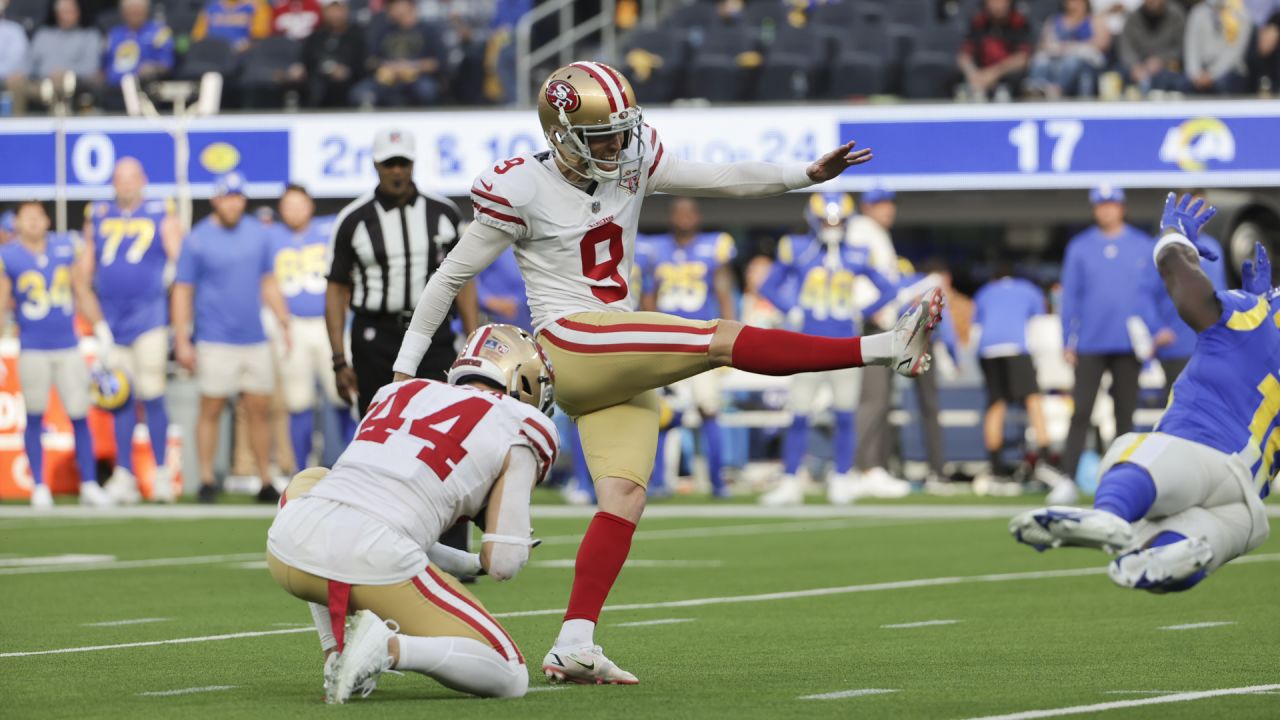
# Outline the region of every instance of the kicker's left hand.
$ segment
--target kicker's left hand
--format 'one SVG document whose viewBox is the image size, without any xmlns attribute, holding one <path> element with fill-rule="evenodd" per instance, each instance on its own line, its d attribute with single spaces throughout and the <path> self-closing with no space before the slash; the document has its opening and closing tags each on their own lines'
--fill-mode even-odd
<svg viewBox="0 0 1280 720">
<path fill-rule="evenodd" d="M 849 141 L 815 161 L 807 169 L 807 176 L 816 183 L 821 183 L 839 176 L 848 168 L 870 161 L 873 157 L 871 148 L 866 148 L 854 151 L 855 141 Z"/>
</svg>

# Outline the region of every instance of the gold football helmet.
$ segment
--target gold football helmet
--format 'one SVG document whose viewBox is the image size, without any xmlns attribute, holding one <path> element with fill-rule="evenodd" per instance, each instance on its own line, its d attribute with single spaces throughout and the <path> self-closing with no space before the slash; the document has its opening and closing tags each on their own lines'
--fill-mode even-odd
<svg viewBox="0 0 1280 720">
<path fill-rule="evenodd" d="M 631 85 L 619 71 L 602 63 L 579 61 L 565 66 L 553 72 L 544 83 L 539 94 L 538 109 L 541 126 L 552 150 L 563 164 L 581 177 L 602 182 L 621 179 L 638 170 L 644 154 L 644 139 L 638 130 L 642 122 L 642 113 Z M 617 158 L 598 158 L 591 155 L 587 138 L 611 135 L 622 132 L 622 149 Z"/>
<path fill-rule="evenodd" d="M 477 378 L 501 388 L 509 395 L 538 409 L 548 416 L 552 414 L 554 402 L 554 371 L 550 361 L 528 333 L 515 326 L 503 324 L 489 324 L 476 329 L 468 338 L 464 350 L 460 353 L 449 371 L 447 379 L 450 384 L 457 385 Z"/>
</svg>

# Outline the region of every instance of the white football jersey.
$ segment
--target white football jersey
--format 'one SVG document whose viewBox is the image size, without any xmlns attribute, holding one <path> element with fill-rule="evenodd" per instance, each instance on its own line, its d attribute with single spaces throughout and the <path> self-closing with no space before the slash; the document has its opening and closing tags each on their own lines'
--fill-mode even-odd
<svg viewBox="0 0 1280 720">
<path fill-rule="evenodd" d="M 642 161 L 619 180 L 594 184 L 582 190 L 563 179 L 550 152 L 523 155 L 505 161 L 476 178 L 471 194 L 476 220 L 516 237 L 515 255 L 527 286 L 527 296 L 537 330 L 563 316 L 582 311 L 629 311 L 635 309 L 640 291 L 632 286 L 636 234 L 643 199 L 657 190 L 663 151 L 657 131 L 643 124 L 632 141 L 630 150 L 637 153 L 643 140 Z"/>
<path fill-rule="evenodd" d="M 511 447 L 528 446 L 540 463 L 539 483 L 546 477 L 558 451 L 558 435 L 554 424 L 534 407 L 505 395 L 468 386 L 455 386 L 435 381 L 414 379 L 381 387 L 353 440 L 326 477 L 311 490 L 310 496 L 329 499 L 358 509 L 378 519 L 427 548 L 460 519 L 475 517 L 483 508 Z"/>
</svg>

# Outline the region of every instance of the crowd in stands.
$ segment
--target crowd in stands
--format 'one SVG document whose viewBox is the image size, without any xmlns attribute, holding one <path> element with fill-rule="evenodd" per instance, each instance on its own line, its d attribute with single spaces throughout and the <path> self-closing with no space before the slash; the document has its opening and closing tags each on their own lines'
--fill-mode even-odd
<svg viewBox="0 0 1280 720">
<path fill-rule="evenodd" d="M 695 0 L 659 3 L 665 14 L 648 23 L 634 0 L 622 0 L 616 14 L 623 41 L 615 63 L 625 68 L 647 105 L 694 97 L 715 101 L 839 100 L 884 95 L 921 99 L 1056 99 L 1062 97 L 1135 98 L 1170 94 L 1269 95 L 1280 81 L 1280 0 Z M 6 97 L 0 115 L 42 105 L 42 81 L 75 75 L 79 109 L 122 110 L 121 77 L 194 79 L 211 70 L 224 74 L 223 107 L 252 109 L 418 107 L 508 103 L 516 95 L 514 26 L 535 0 L 276 0 L 117 0 L 0 0 L 0 77 Z"/>
</svg>

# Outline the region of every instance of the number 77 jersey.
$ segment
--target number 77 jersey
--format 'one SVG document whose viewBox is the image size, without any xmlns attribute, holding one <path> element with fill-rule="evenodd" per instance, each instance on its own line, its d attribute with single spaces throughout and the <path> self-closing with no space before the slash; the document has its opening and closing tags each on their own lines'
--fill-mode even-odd
<svg viewBox="0 0 1280 720">
<path fill-rule="evenodd" d="M 505 160 L 476 178 L 471 194 L 476 221 L 515 236 L 515 254 L 526 284 L 535 327 L 539 330 L 560 317 L 583 311 L 634 311 L 640 290 L 631 287 L 637 229 L 643 199 L 654 191 L 653 174 L 662 164 L 663 148 L 655 130 L 643 124 L 632 139 L 629 151 L 643 153 L 641 162 L 626 169 L 619 180 L 591 184 L 584 189 L 570 184 L 560 173 L 549 151 Z"/>
<path fill-rule="evenodd" d="M 408 536 L 426 548 L 461 517 L 475 518 L 488 501 L 490 490 L 502 471 L 509 450 L 519 446 L 530 448 L 539 465 L 539 483 L 549 471 L 558 451 L 558 438 L 554 424 L 536 408 L 496 392 L 426 380 L 410 380 L 385 386 L 378 391 L 354 438 L 325 479 L 310 492 L 311 496 L 322 497 L 360 509 Z"/>
</svg>

